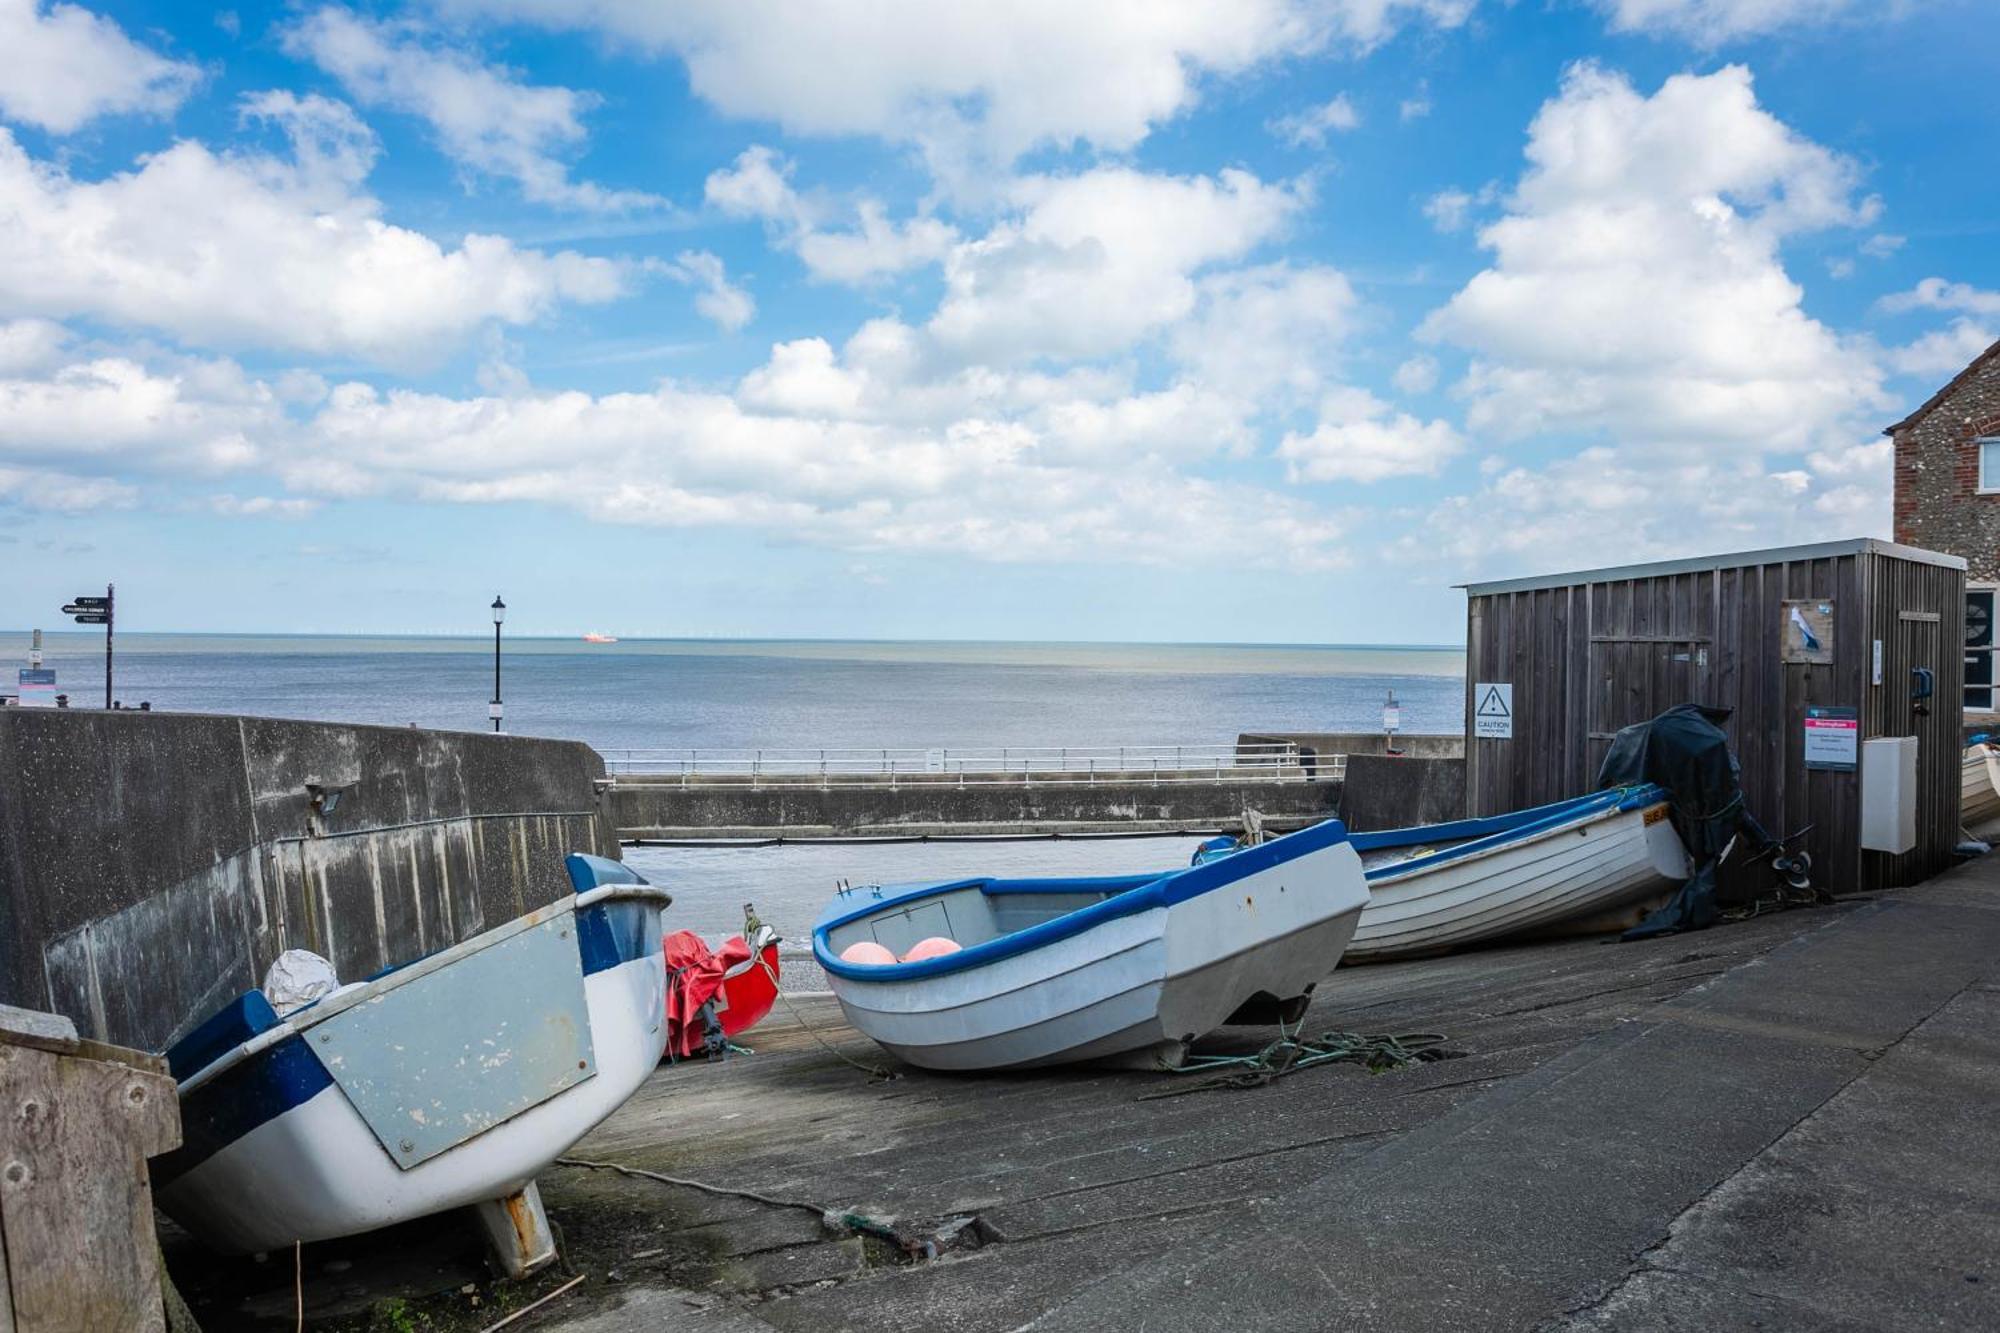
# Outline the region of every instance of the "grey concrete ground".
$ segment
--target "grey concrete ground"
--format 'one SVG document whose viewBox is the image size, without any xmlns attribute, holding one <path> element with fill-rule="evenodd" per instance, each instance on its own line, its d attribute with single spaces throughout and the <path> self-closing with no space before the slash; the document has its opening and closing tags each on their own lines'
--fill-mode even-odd
<svg viewBox="0 0 2000 1333">
<path fill-rule="evenodd" d="M 1148 1096 L 1189 1085 L 1186 1077 L 1070 1070 L 1015 1077 L 945 1077 L 907 1070 L 883 1082 L 845 1062 L 887 1063 L 822 1000 L 800 1003 L 824 1047 L 781 1010 L 755 1036 L 756 1056 L 664 1069 L 572 1155 L 884 1218 L 917 1235 L 975 1213 L 986 1241 L 915 1263 L 881 1240 L 831 1232 L 813 1211 L 574 1166 L 552 1168 L 541 1185 L 584 1283 L 514 1329 L 945 1330 L 2000 1328 L 2000 1130 L 1991 1111 L 2000 1092 L 2000 857 L 1906 892 L 1630 946 L 1577 940 L 1337 972 L 1321 989 L 1308 1028 L 1445 1032 L 1458 1058 L 1375 1076 L 1350 1067 L 1315 1068 L 1257 1089 Z M 338 1274 L 307 1251 L 308 1308 L 365 1310 L 359 1274 L 388 1263 L 380 1247 L 342 1252 Z M 249 1326 L 254 1308 L 289 1316 L 289 1282 L 278 1292 L 209 1300 L 211 1327 Z M 480 1287 L 486 1303 L 454 1324 L 454 1294 L 410 1306 L 430 1327 L 464 1328 L 508 1296 Z M 1241 1028 L 1212 1040 L 1211 1049 L 1249 1050 L 1268 1034 Z"/>
</svg>

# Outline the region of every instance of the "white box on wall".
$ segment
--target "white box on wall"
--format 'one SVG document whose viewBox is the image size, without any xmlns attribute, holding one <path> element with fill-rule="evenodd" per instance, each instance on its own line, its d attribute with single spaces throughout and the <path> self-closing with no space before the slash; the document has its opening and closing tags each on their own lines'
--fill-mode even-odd
<svg viewBox="0 0 2000 1333">
<path fill-rule="evenodd" d="M 1912 850 L 1916 844 L 1916 809 L 1918 741 L 1916 737 L 1884 737 L 1864 740 L 1861 758 L 1861 845 L 1864 849 L 1899 854 Z"/>
</svg>

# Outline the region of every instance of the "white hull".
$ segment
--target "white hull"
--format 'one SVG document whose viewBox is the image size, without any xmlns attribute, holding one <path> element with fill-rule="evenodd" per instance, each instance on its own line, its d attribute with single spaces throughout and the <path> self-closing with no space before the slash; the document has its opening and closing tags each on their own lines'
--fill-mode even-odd
<svg viewBox="0 0 2000 1333">
<path fill-rule="evenodd" d="M 1628 927 L 1693 870 L 1662 805 L 1644 809 L 1597 811 L 1520 840 L 1402 873 L 1389 866 L 1370 872 L 1370 900 L 1345 956 L 1349 963 L 1430 954 L 1519 934 L 1557 930 L 1608 930 Z"/>
<path fill-rule="evenodd" d="M 1170 1066 L 1179 1062 L 1187 1042 L 1222 1025 L 1245 1002 L 1261 994 L 1281 1001 L 1307 993 L 1339 963 L 1367 898 L 1359 857 L 1343 840 L 1182 901 L 1102 922 L 1078 934 L 971 969 L 922 978 L 879 983 L 829 975 L 835 993 L 850 1024 L 910 1064 L 942 1070 L 994 1069 L 1117 1057 Z"/>
<path fill-rule="evenodd" d="M 1991 747 L 1983 743 L 1968 746 L 1963 753 L 1961 789 L 1961 825 L 1968 833 L 1991 832 L 2000 826 L 2000 758 Z"/>
</svg>

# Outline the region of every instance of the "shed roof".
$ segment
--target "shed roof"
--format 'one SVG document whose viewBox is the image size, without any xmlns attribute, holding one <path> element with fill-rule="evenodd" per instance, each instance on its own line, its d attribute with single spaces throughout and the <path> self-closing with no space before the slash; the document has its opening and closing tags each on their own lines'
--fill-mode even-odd
<svg viewBox="0 0 2000 1333">
<path fill-rule="evenodd" d="M 1749 551 L 1459 585 L 1471 597 L 1655 577 L 1757 565 L 1776 564 L 1867 553 L 1962 570 L 1967 567 L 1964 558 L 1873 538 L 1854 539 Z"/>
<path fill-rule="evenodd" d="M 1898 432 L 1917 423 L 1951 396 L 1960 386 L 2000 353 L 2000 340 L 1996 340 L 1991 346 L 1977 356 L 1961 371 L 1913 412 L 1902 420 L 1883 429 L 1883 434 L 1892 436 Z"/>
</svg>

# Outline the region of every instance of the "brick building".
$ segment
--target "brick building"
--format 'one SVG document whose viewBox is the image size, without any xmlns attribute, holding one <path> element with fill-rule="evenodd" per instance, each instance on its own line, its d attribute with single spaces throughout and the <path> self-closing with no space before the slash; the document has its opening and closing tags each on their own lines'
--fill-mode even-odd
<svg viewBox="0 0 2000 1333">
<path fill-rule="evenodd" d="M 1971 714 L 2000 713 L 2000 697 L 1996 697 L 1996 597 L 2000 595 L 2000 342 L 1996 342 L 1906 419 L 1884 430 L 1894 441 L 1894 541 L 1959 556 L 1968 561 L 1964 708 Z"/>
</svg>

